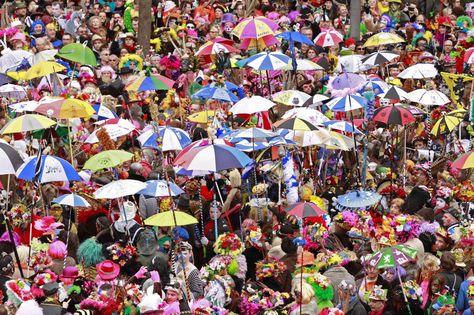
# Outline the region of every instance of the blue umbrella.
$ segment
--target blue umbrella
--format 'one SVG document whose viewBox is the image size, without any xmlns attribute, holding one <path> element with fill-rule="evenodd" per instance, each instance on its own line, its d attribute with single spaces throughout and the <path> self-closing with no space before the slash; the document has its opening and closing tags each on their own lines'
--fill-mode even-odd
<svg viewBox="0 0 474 315">
<path fill-rule="evenodd" d="M 158 127 L 159 135 L 155 133 L 152 129 L 146 131 L 137 138 L 143 148 L 144 147 L 151 148 L 164 151 L 181 150 L 190 144 L 191 144 L 191 140 L 188 134 L 184 130 L 177 128 L 167 126 L 163 127 Z"/>
<path fill-rule="evenodd" d="M 254 55 L 246 59 L 245 60 L 245 65 L 252 68 L 256 70 L 279 70 L 285 68 L 288 64 L 291 58 L 281 53 L 275 52 L 263 52 Z"/>
<path fill-rule="evenodd" d="M 345 132 L 353 133 L 353 132 L 361 134 L 363 133 L 346 121 L 336 120 L 330 120 L 322 123 L 324 126 L 334 130 L 339 130 Z"/>
<path fill-rule="evenodd" d="M 275 37 L 281 38 L 287 41 L 288 41 L 290 50 L 292 55 L 292 67 L 295 72 L 297 69 L 296 54 L 295 49 L 294 42 L 297 42 L 305 44 L 310 46 L 314 46 L 314 43 L 304 35 L 302 33 L 296 32 L 283 32 L 281 33 L 276 35 Z"/>
<path fill-rule="evenodd" d="M 73 207 L 90 207 L 90 205 L 86 199 L 78 195 L 74 194 L 67 194 L 56 198 L 51 202 L 62 205 L 65 205 Z"/>
<path fill-rule="evenodd" d="M 170 191 L 172 197 L 177 196 L 185 192 L 175 184 L 171 182 L 167 183 L 166 181 L 162 180 L 150 180 L 146 182 L 146 187 L 138 192 L 138 194 L 142 194 L 147 196 L 162 197 L 166 197 L 170 196 Z M 169 184 L 169 190 L 167 189 Z"/>
<path fill-rule="evenodd" d="M 371 191 L 355 190 L 342 195 L 337 198 L 337 202 L 340 206 L 348 208 L 363 208 L 371 206 L 377 203 L 381 200 L 382 196 L 375 192 Z"/>
<path fill-rule="evenodd" d="M 101 121 L 99 120 L 104 120 L 109 119 L 118 118 L 117 114 L 105 106 L 100 104 L 94 104 L 92 106 L 96 113 L 97 114 L 92 115 L 92 118 Z"/>
<path fill-rule="evenodd" d="M 246 129 L 242 130 L 238 130 L 238 131 L 232 134 L 232 137 L 231 142 L 236 143 L 234 142 L 239 142 L 243 140 L 251 140 L 257 142 L 267 141 L 278 136 L 277 134 L 269 130 L 262 129 L 260 128 L 253 127 Z"/>
<path fill-rule="evenodd" d="M 244 152 L 249 152 L 262 150 L 272 146 L 285 145 L 294 145 L 297 143 L 293 141 L 279 136 L 276 137 L 267 142 L 260 142 L 260 141 L 253 143 L 247 140 L 241 140 L 239 143 L 238 141 L 235 145 L 235 149 L 236 148 Z"/>
<path fill-rule="evenodd" d="M 14 80 L 5 74 L 1 73 L 0 74 L 0 86 L 3 85 L 10 83 L 14 82 L 12 81 Z"/>
<path fill-rule="evenodd" d="M 196 176 L 203 176 L 208 175 L 213 173 L 209 171 L 190 170 L 187 170 L 181 167 L 175 167 L 175 173 L 178 175 L 193 177 Z"/>
<path fill-rule="evenodd" d="M 346 112 L 351 111 L 356 109 L 365 108 L 367 103 L 366 99 L 364 97 L 357 95 L 345 95 L 347 96 L 338 97 L 333 99 L 326 104 L 329 108 L 331 110 L 335 112 Z"/>
<path fill-rule="evenodd" d="M 42 155 L 38 162 L 38 156 L 31 157 L 18 169 L 16 174 L 17 178 L 30 181 L 36 179 L 41 183 L 60 181 L 80 181 L 82 179 L 71 164 L 65 160 L 55 156 Z"/>
<path fill-rule="evenodd" d="M 234 103 L 239 101 L 239 98 L 229 90 L 224 87 L 220 86 L 217 86 L 209 85 L 204 87 L 192 95 L 192 98 L 209 99 L 213 99 Z"/>
</svg>

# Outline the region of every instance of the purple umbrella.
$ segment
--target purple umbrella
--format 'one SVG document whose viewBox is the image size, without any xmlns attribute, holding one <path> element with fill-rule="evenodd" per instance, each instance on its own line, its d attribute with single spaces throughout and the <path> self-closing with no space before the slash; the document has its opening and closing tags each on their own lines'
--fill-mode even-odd
<svg viewBox="0 0 474 315">
<path fill-rule="evenodd" d="M 357 74 L 351 73 L 343 73 L 335 77 L 330 80 L 328 85 L 332 95 L 335 96 L 345 96 L 349 94 L 353 94 L 357 91 L 361 89 L 364 85 L 366 81 L 365 78 Z"/>
</svg>

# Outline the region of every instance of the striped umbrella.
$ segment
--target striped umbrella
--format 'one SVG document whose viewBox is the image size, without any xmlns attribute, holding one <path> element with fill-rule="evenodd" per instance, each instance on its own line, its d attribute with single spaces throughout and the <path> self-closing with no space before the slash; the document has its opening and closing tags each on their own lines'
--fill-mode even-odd
<svg viewBox="0 0 474 315">
<path fill-rule="evenodd" d="M 274 35 L 274 32 L 280 27 L 275 22 L 267 18 L 260 16 L 255 17 L 251 17 L 243 19 L 238 25 L 233 29 L 231 34 L 241 39 L 249 38 L 258 39 L 268 35 Z"/>
<path fill-rule="evenodd" d="M 56 198 L 51 202 L 62 205 L 65 205 L 73 207 L 82 207 L 86 208 L 91 206 L 88 201 L 84 198 L 76 194 L 67 194 Z"/>
<path fill-rule="evenodd" d="M 19 167 L 16 173 L 17 178 L 29 181 L 34 180 L 37 176 L 37 180 L 42 183 L 53 182 L 59 182 L 80 181 L 82 179 L 71 164 L 65 160 L 55 156 L 42 155 L 38 161 L 38 156 L 30 157 Z"/>
<path fill-rule="evenodd" d="M 237 52 L 237 49 L 230 45 L 223 42 L 218 42 L 208 41 L 200 47 L 200 48 L 196 53 L 197 56 L 204 56 L 215 55 L 221 53 L 221 52 L 226 53 L 232 53 Z"/>
<path fill-rule="evenodd" d="M 358 92 L 362 93 L 369 87 L 374 93 L 374 95 L 378 95 L 382 93 L 388 89 L 388 85 L 381 78 L 377 76 L 368 76 L 365 83 L 364 82 L 363 88 Z"/>
<path fill-rule="evenodd" d="M 128 91 L 138 91 L 136 92 L 145 91 L 164 90 L 168 90 L 170 89 L 169 85 L 164 82 L 161 80 L 156 76 L 150 75 L 145 75 L 147 76 L 142 76 L 133 81 L 131 84 L 126 87 L 127 92 Z"/>
<path fill-rule="evenodd" d="M 187 153 L 190 150 L 194 148 L 201 147 L 213 144 L 218 144 L 225 145 L 233 147 L 235 145 L 234 144 L 224 139 L 220 138 L 212 140 L 208 138 L 204 138 L 193 142 L 185 148 L 175 157 L 174 162 L 177 165 L 181 164 L 181 157 Z"/>
<path fill-rule="evenodd" d="M 191 96 L 192 98 L 207 99 L 213 99 L 222 101 L 227 102 L 234 103 L 239 101 L 239 98 L 231 91 L 227 89 L 223 86 L 215 85 L 211 84 L 202 88 Z"/>
<path fill-rule="evenodd" d="M 140 143 L 142 147 L 146 147 L 164 151 L 182 150 L 191 143 L 188 133 L 181 129 L 168 126 L 163 127 L 158 127 L 158 134 L 152 129 L 147 130 L 140 135 L 137 139 Z"/>
<path fill-rule="evenodd" d="M 161 197 L 165 197 L 170 196 L 170 191 L 172 197 L 178 196 L 184 192 L 180 187 L 173 183 L 162 180 L 150 180 L 146 182 L 146 187 L 138 192 L 138 194 L 142 194 L 148 196 Z"/>
<path fill-rule="evenodd" d="M 325 127 L 329 127 L 329 129 L 342 131 L 344 132 L 353 133 L 357 133 L 362 134 L 362 132 L 346 121 L 336 120 L 330 120 L 322 123 Z"/>
<path fill-rule="evenodd" d="M 453 162 L 452 166 L 459 169 L 465 169 L 474 168 L 474 151 L 472 151 L 461 155 Z"/>
<path fill-rule="evenodd" d="M 305 131 L 318 130 L 316 129 L 318 128 L 309 122 L 303 119 L 294 117 L 295 118 L 290 118 L 278 121 L 274 124 L 275 128 L 283 129 Z"/>
<path fill-rule="evenodd" d="M 315 45 L 317 45 L 323 47 L 336 46 L 343 41 L 343 35 L 339 32 L 334 29 L 323 29 L 320 34 L 318 34 L 316 38 L 314 40 Z"/>
<path fill-rule="evenodd" d="M 303 106 L 312 107 L 320 105 L 321 105 L 322 102 L 329 100 L 329 97 L 325 95 L 319 94 L 314 94 Z"/>
<path fill-rule="evenodd" d="M 397 54 L 385 51 L 378 51 L 363 57 L 361 60 L 363 64 L 375 66 L 373 65 L 380 65 L 391 61 L 400 56 Z"/>
<path fill-rule="evenodd" d="M 20 155 L 17 150 L 8 144 L 0 141 L 0 159 L 2 162 L 0 165 L 0 175 L 15 174 L 18 169 L 23 163 L 23 159 Z"/>
<path fill-rule="evenodd" d="M 37 106 L 34 111 L 39 113 L 53 117 L 59 119 L 84 118 L 90 117 L 96 113 L 92 106 L 88 103 L 79 99 L 58 97 L 43 97 L 39 102 Z"/>
<path fill-rule="evenodd" d="M 390 88 L 383 93 L 379 94 L 378 97 L 393 100 L 400 100 L 398 101 L 408 100 L 408 93 L 406 92 L 402 89 L 396 86 L 391 86 Z"/>
<path fill-rule="evenodd" d="M 408 93 L 408 98 L 410 101 L 418 103 L 424 105 L 429 105 L 431 106 L 436 105 L 441 106 L 450 103 L 451 101 L 446 95 L 439 91 L 435 90 L 418 89 Z"/>
<path fill-rule="evenodd" d="M 56 122 L 44 116 L 36 114 L 27 114 L 16 118 L 8 122 L 0 131 L 1 134 L 15 133 L 31 131 L 49 128 L 50 127 L 56 124 Z"/>
<path fill-rule="evenodd" d="M 331 110 L 335 112 L 346 112 L 351 111 L 356 109 L 365 108 L 367 101 L 365 98 L 359 95 L 348 95 L 341 97 L 337 97 L 333 99 L 326 104 L 329 108 Z"/>
<path fill-rule="evenodd" d="M 259 128 L 254 127 L 246 129 L 240 130 L 232 134 L 232 137 L 231 142 L 233 143 L 242 141 L 242 139 L 262 142 L 263 141 L 268 141 L 278 136 L 279 135 L 271 131 Z"/>
<path fill-rule="evenodd" d="M 96 114 L 92 115 L 92 118 L 101 121 L 99 120 L 104 120 L 109 119 L 118 118 L 117 114 L 105 106 L 100 104 L 94 104 L 96 105 L 92 105 L 93 109 L 95 110 Z"/>
<path fill-rule="evenodd" d="M 251 38 L 246 38 L 242 39 L 240 45 L 240 49 L 250 50 L 251 49 L 255 49 L 259 51 L 271 46 L 280 44 L 280 43 L 277 38 L 273 35 L 267 35 L 257 39 Z"/>
<path fill-rule="evenodd" d="M 437 120 L 435 124 L 432 126 L 431 131 L 430 133 L 436 137 L 438 137 L 441 135 L 448 134 L 452 132 L 463 120 L 463 118 L 460 118 L 453 115 L 453 116 L 445 114 L 441 117 L 441 118 Z"/>
<path fill-rule="evenodd" d="M 286 67 L 290 61 L 290 57 L 281 53 L 275 52 L 263 52 L 254 55 L 250 57 L 245 60 L 245 65 L 252 68 L 256 70 L 278 70 L 282 69 Z"/>
<path fill-rule="evenodd" d="M 352 150 L 355 146 L 355 141 L 352 139 L 340 133 L 334 131 L 330 131 L 329 134 L 330 136 L 323 142 L 321 146 L 325 147 L 326 149 L 335 150 L 340 150 L 347 151 Z"/>
<path fill-rule="evenodd" d="M 326 212 L 318 207 L 317 205 L 311 202 L 301 202 L 294 204 L 290 205 L 285 208 L 285 212 L 290 215 L 294 215 L 300 218 L 305 218 L 324 215 Z"/>
<path fill-rule="evenodd" d="M 383 123 L 386 125 L 400 125 L 404 126 L 416 120 L 414 116 L 407 108 L 400 106 L 395 105 L 393 106 L 389 106 L 381 107 L 375 110 L 372 120 Z"/>
</svg>

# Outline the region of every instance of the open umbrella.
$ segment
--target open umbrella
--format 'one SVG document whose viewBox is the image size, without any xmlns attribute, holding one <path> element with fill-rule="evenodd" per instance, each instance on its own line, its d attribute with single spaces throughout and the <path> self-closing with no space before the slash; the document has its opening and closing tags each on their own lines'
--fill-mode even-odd
<svg viewBox="0 0 474 315">
<path fill-rule="evenodd" d="M 400 125 L 404 126 L 416 120 L 413 114 L 409 110 L 404 107 L 394 105 L 396 106 L 389 106 L 381 107 L 376 109 L 373 115 L 373 121 L 381 122 L 386 125 Z"/>
<path fill-rule="evenodd" d="M 0 159 L 3 163 L 0 163 L 0 175 L 15 174 L 19 167 L 23 164 L 24 160 L 23 159 L 15 148 L 10 145 L 6 143 L 0 142 Z"/>
<path fill-rule="evenodd" d="M 237 52 L 237 49 L 232 46 L 232 44 L 227 44 L 223 42 L 218 42 L 208 41 L 200 47 L 198 51 L 194 54 L 197 56 L 204 56 L 215 55 L 221 53 L 221 52 L 226 53 L 230 53 Z"/>
<path fill-rule="evenodd" d="M 315 62 L 305 59 L 296 59 L 296 70 L 299 71 L 309 71 L 320 70 L 324 70 L 324 68 Z M 281 69 L 282 70 L 295 70 L 293 62 L 292 63 L 291 59 L 287 66 Z"/>
<path fill-rule="evenodd" d="M 401 37 L 393 33 L 383 32 L 379 32 L 367 39 L 363 46 L 364 47 L 380 46 L 383 45 L 399 43 L 405 42 L 405 40 Z"/>
<path fill-rule="evenodd" d="M 330 109 L 335 112 L 346 112 L 362 108 L 365 108 L 367 101 L 364 97 L 357 95 L 346 95 L 348 96 L 337 97 L 333 99 L 326 104 L 329 108 Z"/>
<path fill-rule="evenodd" d="M 418 89 L 408 93 L 408 99 L 413 102 L 415 102 L 424 105 L 436 105 L 441 106 L 450 103 L 451 101 L 446 95 L 439 91 L 435 90 Z"/>
<path fill-rule="evenodd" d="M 416 250 L 406 246 L 398 245 L 393 246 L 384 248 L 377 252 L 369 259 L 368 264 L 373 267 L 380 269 L 393 268 L 397 268 L 409 262 L 415 258 L 417 254 Z"/>
<path fill-rule="evenodd" d="M 352 150 L 355 146 L 356 142 L 354 141 L 350 138 L 340 133 L 334 131 L 330 131 L 329 134 L 329 138 L 325 139 L 325 140 L 320 146 L 330 150 L 337 150 L 348 151 Z"/>
<path fill-rule="evenodd" d="M 99 120 L 104 120 L 109 119 L 118 118 L 117 114 L 110 109 L 104 105 L 100 104 L 94 104 L 96 105 L 92 105 L 93 109 L 95 110 L 96 114 L 92 115 L 92 118 L 101 121 Z"/>
<path fill-rule="evenodd" d="M 260 16 L 245 18 L 234 27 L 231 34 L 235 36 L 240 39 L 251 38 L 257 39 L 269 35 L 274 35 L 274 32 L 280 27 L 275 22 L 267 18 Z"/>
<path fill-rule="evenodd" d="M 93 194 L 96 199 L 114 199 L 136 194 L 141 190 L 146 189 L 146 184 L 140 181 L 131 179 L 123 179 L 121 180 L 114 181 L 103 186 L 96 190 Z"/>
<path fill-rule="evenodd" d="M 283 120 L 277 121 L 274 125 L 276 128 L 292 130 L 307 131 L 315 130 L 318 128 L 306 120 L 299 118 L 289 118 Z"/>
<path fill-rule="evenodd" d="M 46 155 L 42 155 L 39 160 L 37 156 L 28 158 L 23 165 L 18 168 L 16 175 L 19 179 L 30 181 L 36 179 L 41 183 L 67 181 L 65 182 L 74 181 L 80 181 L 82 179 L 71 164 L 65 160 L 55 156 Z"/>
<path fill-rule="evenodd" d="M 161 197 L 165 197 L 170 196 L 170 191 L 172 197 L 178 196 L 184 192 L 180 187 L 175 184 L 171 182 L 167 182 L 163 180 L 150 180 L 146 182 L 146 187 L 138 192 L 138 194 L 142 194 L 148 196 Z"/>
<path fill-rule="evenodd" d="M 201 89 L 192 95 L 191 98 L 197 98 L 206 100 L 209 99 L 213 99 L 226 102 L 234 103 L 239 101 L 239 99 L 232 91 L 228 90 L 225 86 L 221 86 L 213 84 L 206 86 Z"/>
<path fill-rule="evenodd" d="M 361 89 L 364 85 L 366 81 L 365 77 L 357 74 L 351 73 L 343 73 L 339 75 L 330 79 L 328 83 L 328 88 L 331 92 L 333 96 L 343 96 L 353 92 L 353 91 L 357 91 Z"/>
<path fill-rule="evenodd" d="M 168 84 L 160 79 L 159 77 L 151 75 L 143 75 L 145 76 L 141 76 L 136 79 L 129 85 L 126 88 L 127 91 L 135 91 L 139 92 L 144 91 L 165 90 L 169 90 L 170 89 L 169 84 Z"/>
<path fill-rule="evenodd" d="M 431 129 L 430 133 L 436 137 L 438 137 L 441 135 L 448 134 L 455 130 L 458 125 L 463 121 L 463 118 L 459 118 L 453 115 L 454 116 L 444 114 L 444 115 L 435 122 Z"/>
<path fill-rule="evenodd" d="M 321 124 L 333 130 L 337 130 L 350 133 L 356 132 L 354 133 L 362 134 L 362 132 L 346 121 L 338 120 L 331 120 L 324 122 Z"/>
<path fill-rule="evenodd" d="M 2 96 L 19 100 L 25 98 L 27 94 L 26 93 L 25 89 L 21 86 L 12 84 L 6 84 L 1 86 L 0 87 L 0 96 Z"/>
<path fill-rule="evenodd" d="M 290 215 L 294 215 L 300 218 L 304 218 L 324 215 L 326 212 L 318 207 L 317 205 L 311 202 L 301 202 L 294 204 L 290 205 L 285 208 L 285 212 Z"/>
<path fill-rule="evenodd" d="M 370 54 L 366 56 L 365 56 L 361 59 L 363 64 L 368 65 L 381 65 L 385 63 L 389 62 L 398 57 L 400 56 L 397 54 L 385 51 L 377 51 L 375 52 Z"/>
<path fill-rule="evenodd" d="M 94 108 L 88 103 L 79 99 L 72 98 L 52 97 L 45 97 L 38 102 L 38 106 L 33 111 L 56 118 L 61 119 L 83 118 L 87 118 L 92 116 L 95 112 Z"/>
<path fill-rule="evenodd" d="M 65 205 L 73 207 L 82 207 L 86 208 L 91 206 L 88 201 L 84 198 L 76 194 L 67 194 L 60 196 L 52 200 L 52 203 L 60 204 L 61 205 Z"/>
<path fill-rule="evenodd" d="M 334 29 L 322 29 L 321 31 L 314 40 L 314 44 L 323 47 L 336 46 L 343 41 L 343 35 L 339 32 Z"/>
<path fill-rule="evenodd" d="M 177 226 L 183 226 L 195 224 L 199 224 L 196 218 L 186 213 L 181 211 L 174 210 L 172 211 L 168 211 L 156 214 L 144 220 L 144 224 L 150 226 L 166 227 Z"/>
<path fill-rule="evenodd" d="M 128 127 L 129 126 L 125 127 L 119 124 L 104 124 L 102 125 L 98 125 L 98 127 L 83 141 L 86 143 L 97 143 L 100 141 L 97 137 L 97 133 L 100 129 L 104 129 L 112 140 L 117 140 L 117 138 L 130 134 L 135 129 L 134 125 L 132 130 Z M 103 121 L 98 121 L 101 122 Z"/>
<path fill-rule="evenodd" d="M 314 44 L 310 39 L 301 33 L 300 32 L 296 32 L 286 31 L 275 35 L 275 37 L 280 38 L 286 41 L 290 42 L 290 41 L 302 43 L 311 46 L 315 45 Z"/>
<path fill-rule="evenodd" d="M 241 39 L 240 48 L 241 49 L 249 50 L 250 49 L 255 49 L 258 51 L 260 51 L 270 46 L 280 44 L 280 43 L 276 37 L 272 34 L 271 34 L 258 38 L 259 39 L 253 38 L 245 38 Z"/>
<path fill-rule="evenodd" d="M 252 56 L 248 58 L 243 61 L 247 67 L 250 67 L 256 70 L 279 70 L 285 68 L 288 64 L 291 58 L 281 53 L 275 52 L 262 52 Z"/>
<path fill-rule="evenodd" d="M 365 65 L 361 62 L 362 55 L 347 55 L 345 56 L 341 56 L 338 61 L 339 63 L 340 68 L 345 72 L 352 73 L 356 73 L 366 71 L 371 68 L 369 67 L 371 66 Z"/>
<path fill-rule="evenodd" d="M 452 167 L 454 167 L 460 169 L 465 169 L 474 168 L 474 151 L 472 151 L 461 155 L 452 163 Z"/>
<path fill-rule="evenodd" d="M 409 99 L 407 98 L 409 97 L 407 92 L 406 92 L 402 89 L 396 86 L 391 86 L 390 88 L 383 93 L 377 95 L 378 97 L 393 100 L 397 100 L 401 101 Z"/>
<path fill-rule="evenodd" d="M 296 131 L 283 129 L 277 130 L 280 134 L 282 136 L 287 140 L 296 142 L 296 145 L 303 147 L 313 146 L 316 145 L 321 146 L 327 141 L 328 141 L 331 136 L 327 130 L 323 128 L 318 128 L 317 130 L 307 131 Z"/>
<path fill-rule="evenodd" d="M 239 101 L 232 106 L 229 111 L 235 115 L 240 114 L 254 114 L 254 113 L 267 111 L 276 104 L 275 103 L 267 99 L 260 96 L 252 95 L 254 96 L 244 98 Z"/>
<path fill-rule="evenodd" d="M 117 166 L 126 161 L 132 159 L 133 154 L 129 152 L 121 150 L 107 150 L 96 154 L 86 161 L 83 168 L 88 169 L 94 171 L 100 170 Z"/>
<path fill-rule="evenodd" d="M 436 69 L 434 64 L 430 64 L 420 63 L 411 66 L 402 71 L 398 76 L 398 78 L 407 79 L 423 79 L 432 78 L 438 75 L 438 70 Z"/>
<path fill-rule="evenodd" d="M 188 121 L 196 123 L 206 124 L 213 120 L 215 113 L 215 111 L 211 110 L 205 111 L 207 110 L 203 111 L 197 112 L 191 114 L 187 116 Z"/>
<path fill-rule="evenodd" d="M 141 144 L 142 147 L 146 147 L 164 151 L 182 150 L 191 143 L 188 133 L 181 129 L 168 126 L 161 127 L 161 126 L 157 128 L 159 134 L 155 133 L 153 129 L 148 130 L 141 134 L 137 139 Z"/>
<path fill-rule="evenodd" d="M 321 105 L 322 102 L 329 100 L 329 97 L 325 95 L 319 94 L 314 94 L 304 105 L 304 106 L 311 107 L 313 107 Z"/>
<path fill-rule="evenodd" d="M 303 106 L 304 103 L 308 101 L 311 97 L 310 95 L 300 91 L 296 90 L 286 90 L 279 92 L 275 93 L 272 97 L 275 102 L 283 104 L 289 106 Z"/>
<path fill-rule="evenodd" d="M 45 129 L 50 127 L 56 124 L 56 122 L 44 116 L 36 114 L 27 114 L 18 117 L 8 122 L 0 131 L 1 134 L 16 133 Z"/>
<path fill-rule="evenodd" d="M 84 43 L 83 44 L 79 43 L 72 43 L 64 46 L 60 49 L 57 55 L 62 58 L 71 61 L 76 62 L 83 65 L 97 66 L 97 62 L 96 57 L 93 51 Z"/>
<path fill-rule="evenodd" d="M 32 80 L 32 79 L 41 77 L 49 75 L 53 73 L 61 72 L 67 69 L 66 68 L 66 67 L 56 62 L 50 61 L 43 61 L 33 66 L 29 69 L 26 71 L 25 78 L 27 80 Z"/>
<path fill-rule="evenodd" d="M 259 128 L 253 127 L 248 129 L 238 130 L 236 133 L 232 134 L 232 137 L 231 142 L 233 143 L 238 142 L 244 139 L 247 140 L 256 141 L 254 142 L 261 141 L 268 141 L 278 136 L 279 135 L 271 131 Z"/>
<path fill-rule="evenodd" d="M 301 118 L 308 121 L 314 125 L 320 125 L 324 122 L 329 120 L 329 118 L 319 111 L 312 108 L 302 107 L 297 107 L 286 111 L 282 117 L 282 119 L 292 118 L 297 117 L 297 118 Z"/>
<path fill-rule="evenodd" d="M 382 196 L 375 192 L 371 191 L 355 190 L 356 191 L 351 191 L 345 194 L 338 197 L 336 202 L 343 207 L 350 208 L 363 208 L 371 206 L 377 203 L 381 200 Z"/>
</svg>

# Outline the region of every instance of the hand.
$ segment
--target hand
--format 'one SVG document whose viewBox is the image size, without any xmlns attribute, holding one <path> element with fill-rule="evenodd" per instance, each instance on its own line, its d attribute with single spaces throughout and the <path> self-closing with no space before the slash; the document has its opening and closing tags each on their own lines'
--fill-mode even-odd
<svg viewBox="0 0 474 315">
<path fill-rule="evenodd" d="M 204 235 L 201 239 L 201 243 L 205 246 L 207 246 L 209 243 L 209 241 Z"/>
<path fill-rule="evenodd" d="M 151 271 L 150 273 L 151 279 L 152 279 L 154 283 L 161 282 L 159 273 L 156 271 Z"/>
<path fill-rule="evenodd" d="M 143 266 L 142 266 L 138 272 L 134 275 L 136 279 L 141 279 L 145 278 L 145 273 L 147 272 L 147 268 Z"/>
</svg>

